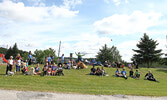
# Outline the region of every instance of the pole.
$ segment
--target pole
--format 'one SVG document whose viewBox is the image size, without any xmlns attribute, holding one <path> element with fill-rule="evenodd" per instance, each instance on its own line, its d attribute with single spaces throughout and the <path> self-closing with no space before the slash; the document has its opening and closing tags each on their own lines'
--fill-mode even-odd
<svg viewBox="0 0 167 100">
<path fill-rule="evenodd" d="M 59 58 L 61 46 L 61 41 L 59 43 L 59 47 L 58 54 L 57 65 L 59 62 Z"/>
</svg>

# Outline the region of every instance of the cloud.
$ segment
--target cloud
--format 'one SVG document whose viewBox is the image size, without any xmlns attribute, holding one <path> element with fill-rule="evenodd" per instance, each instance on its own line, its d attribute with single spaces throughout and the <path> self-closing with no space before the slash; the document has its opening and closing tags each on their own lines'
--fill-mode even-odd
<svg viewBox="0 0 167 100">
<path fill-rule="evenodd" d="M 79 12 L 77 11 L 72 11 L 66 8 L 60 7 L 55 6 L 55 5 L 49 7 L 43 6 L 45 5 L 41 6 L 25 6 L 23 2 L 19 2 L 15 3 L 11 1 L 7 0 L 6 0 L 0 3 L 0 17 L 5 18 L 9 20 L 28 22 L 37 22 L 46 20 L 51 19 L 60 18 L 58 17 L 66 18 L 76 16 L 76 14 Z"/>
<path fill-rule="evenodd" d="M 162 15 L 161 13 L 149 12 L 151 13 L 144 13 L 140 11 L 134 11 L 133 13 L 129 15 L 125 14 L 115 14 L 109 17 L 104 18 L 101 20 L 95 22 L 94 25 L 95 28 L 98 33 L 103 34 L 119 34 L 123 35 L 137 33 L 143 33 L 147 31 L 149 27 L 156 26 L 156 22 L 157 24 L 159 20 Z"/>
<path fill-rule="evenodd" d="M 162 49 L 162 53 L 167 54 L 167 40 L 166 39 L 158 38 L 156 39 L 159 44 L 157 47 L 157 49 Z M 165 55 L 161 56 L 164 57 L 165 57 Z"/>
<path fill-rule="evenodd" d="M 70 9 L 71 8 L 75 8 L 76 5 L 82 4 L 82 0 L 64 0 L 63 4 L 65 5 L 62 5 L 66 8 Z"/>
<path fill-rule="evenodd" d="M 119 6 L 121 3 L 125 3 L 126 4 L 130 2 L 127 0 L 104 0 L 105 3 L 109 4 L 111 2 L 115 4 L 117 6 Z"/>
<path fill-rule="evenodd" d="M 118 6 L 120 4 L 120 0 L 113 0 L 113 2 L 116 3 L 114 4 Z"/>
<path fill-rule="evenodd" d="M 135 52 L 131 49 L 136 49 L 137 48 L 136 45 L 138 42 L 139 41 L 133 40 L 129 41 L 126 41 L 121 43 L 117 45 L 116 46 L 120 52 L 120 56 L 121 55 L 123 60 L 130 62 L 132 57 L 134 53 Z"/>
</svg>

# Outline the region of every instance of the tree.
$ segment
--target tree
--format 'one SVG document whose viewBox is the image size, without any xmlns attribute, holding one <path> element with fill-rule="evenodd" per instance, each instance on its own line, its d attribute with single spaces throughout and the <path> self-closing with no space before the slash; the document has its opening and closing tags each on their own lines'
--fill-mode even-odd
<svg viewBox="0 0 167 100">
<path fill-rule="evenodd" d="M 11 58 L 9 57 L 12 56 L 13 56 L 12 50 L 11 46 L 7 51 L 5 57 L 7 59 Z"/>
<path fill-rule="evenodd" d="M 97 57 L 97 60 L 101 61 L 103 63 L 108 60 L 111 62 L 119 60 L 120 61 L 122 61 L 121 57 L 119 53 L 119 52 L 116 47 L 112 46 L 111 48 L 107 47 L 106 43 L 102 48 L 102 50 L 101 48 L 97 54 L 96 59 Z"/>
<path fill-rule="evenodd" d="M 17 55 L 18 52 L 19 54 L 19 50 L 17 46 L 17 43 L 15 43 L 12 49 L 13 58 L 14 57 L 18 56 Z"/>
<path fill-rule="evenodd" d="M 147 64 L 148 69 L 152 64 L 153 62 L 157 62 L 160 58 L 161 54 L 162 55 L 161 51 L 163 50 L 156 50 L 156 48 L 159 43 L 156 43 L 158 42 L 154 40 L 149 38 L 149 37 L 145 32 L 144 35 L 141 39 L 140 41 L 136 46 L 140 49 L 138 50 L 134 50 L 134 49 L 132 50 L 138 54 L 134 54 L 133 57 L 133 59 L 135 59 L 137 63 L 142 64 Z"/>
<path fill-rule="evenodd" d="M 43 50 L 35 50 L 34 52 L 34 56 L 36 59 L 38 63 L 44 63 L 45 59 L 45 57 L 49 56 L 53 56 L 54 58 L 55 59 L 56 58 L 55 51 L 54 49 L 50 48 L 49 49 Z M 54 60 L 54 61 L 55 61 L 55 60 Z"/>
<path fill-rule="evenodd" d="M 15 58 L 16 57 L 19 52 L 22 57 L 24 61 L 25 60 L 28 58 L 28 52 L 27 51 L 19 50 L 17 46 L 17 43 L 15 43 L 14 46 L 9 48 L 6 52 L 5 58 L 8 59 L 11 57 L 9 56 L 13 56 Z"/>
<path fill-rule="evenodd" d="M 5 54 L 6 54 L 7 50 L 6 48 L 0 47 L 0 53 Z"/>
</svg>

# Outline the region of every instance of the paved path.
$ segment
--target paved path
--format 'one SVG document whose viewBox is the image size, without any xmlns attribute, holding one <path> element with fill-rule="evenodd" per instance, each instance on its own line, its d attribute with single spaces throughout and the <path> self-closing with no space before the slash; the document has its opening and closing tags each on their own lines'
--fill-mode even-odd
<svg viewBox="0 0 167 100">
<path fill-rule="evenodd" d="M 41 92 L 24 91 L 5 90 L 0 90 L 0 100 L 167 100 L 167 97 L 152 97 L 138 96 L 134 96 L 118 95 L 90 95 L 74 94 L 58 93 Z"/>
</svg>

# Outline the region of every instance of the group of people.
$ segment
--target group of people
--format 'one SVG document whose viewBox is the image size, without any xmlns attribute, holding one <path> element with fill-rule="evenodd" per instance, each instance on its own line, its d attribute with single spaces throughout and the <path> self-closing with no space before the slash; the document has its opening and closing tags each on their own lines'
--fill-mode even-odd
<svg viewBox="0 0 167 100">
<path fill-rule="evenodd" d="M 51 61 L 48 65 L 48 63 L 45 64 L 42 70 L 43 70 L 43 76 L 45 76 L 50 75 L 48 76 L 53 75 L 51 76 L 59 75 L 63 75 L 64 76 L 63 70 L 62 63 L 59 63 L 57 67 L 55 63 L 54 62 L 52 66 Z"/>
<path fill-rule="evenodd" d="M 56 75 L 64 75 L 63 71 L 63 67 L 65 69 L 72 69 L 70 68 L 78 69 L 82 68 L 86 68 L 85 64 L 82 61 L 82 56 L 85 56 L 78 53 L 75 54 L 78 56 L 78 62 L 79 63 L 75 64 L 75 68 L 74 68 L 73 64 L 73 62 L 69 60 L 66 64 L 66 62 L 64 62 L 64 54 L 62 54 L 61 59 L 61 63 L 59 63 L 57 67 L 53 60 L 53 56 L 48 56 L 46 59 L 46 63 L 42 69 L 43 73 L 44 76 L 49 75 L 55 76 Z M 7 73 L 12 71 L 14 64 L 16 65 L 16 72 L 18 72 L 23 71 L 21 72 L 25 75 L 39 75 L 41 74 L 39 64 L 37 64 L 37 66 L 35 68 L 33 67 L 30 68 L 30 72 L 28 69 L 28 66 L 31 65 L 32 53 L 30 52 L 29 51 L 28 60 L 22 61 L 20 54 L 18 53 L 15 59 L 13 59 L 13 56 L 10 56 L 10 60 L 9 58 L 6 70 L 6 75 Z M 118 77 L 122 77 L 126 79 L 128 78 L 127 75 L 127 73 L 124 67 L 124 64 L 121 64 L 121 62 L 113 62 L 112 65 L 109 61 L 105 61 L 104 66 L 104 67 L 102 65 L 102 68 L 97 67 L 97 70 L 95 67 L 95 59 L 92 64 L 94 66 L 91 69 L 90 75 L 96 75 L 100 76 L 100 75 L 104 76 L 108 76 L 109 75 L 105 72 L 104 68 L 105 67 L 115 67 L 117 68 L 115 72 L 115 76 Z M 128 63 L 128 67 L 132 70 L 129 71 L 129 77 L 133 78 L 138 79 L 140 78 L 140 74 L 138 70 L 138 68 L 134 73 L 133 68 L 133 66 L 129 64 Z M 150 70 L 145 76 L 145 79 L 152 81 L 153 81 L 160 82 L 156 80 Z M 119 68 L 122 68 L 122 71 L 120 72 Z M 135 65 L 135 62 L 133 62 L 133 65 Z M 22 67 L 22 71 L 21 69 Z"/>
<path fill-rule="evenodd" d="M 122 77 L 126 79 L 129 78 L 127 77 L 127 73 L 124 67 L 123 70 L 120 72 L 118 68 L 117 68 L 115 72 L 115 76 L 118 77 Z M 131 68 L 131 70 L 129 72 L 129 77 L 134 78 L 135 79 L 139 79 L 140 78 L 140 74 L 137 68 L 134 74 L 133 68 Z M 152 71 L 147 71 L 149 72 L 145 75 L 145 79 L 148 80 L 158 82 L 160 81 L 156 80 L 151 72 Z"/>
<path fill-rule="evenodd" d="M 115 72 L 115 76 L 118 77 L 122 77 L 126 79 L 129 78 L 127 77 L 127 73 L 124 67 L 123 69 L 120 73 L 120 71 L 118 67 Z M 131 70 L 129 72 L 129 77 L 133 78 L 137 79 L 140 78 L 140 74 L 137 69 L 134 75 L 133 68 L 131 68 Z"/>
<path fill-rule="evenodd" d="M 92 69 L 91 67 L 91 70 L 90 75 L 96 75 L 101 76 L 99 75 L 104 76 L 108 76 L 108 75 L 105 71 L 104 67 L 101 68 L 101 70 L 98 66 L 96 70 L 95 66 L 94 65 Z"/>
</svg>

